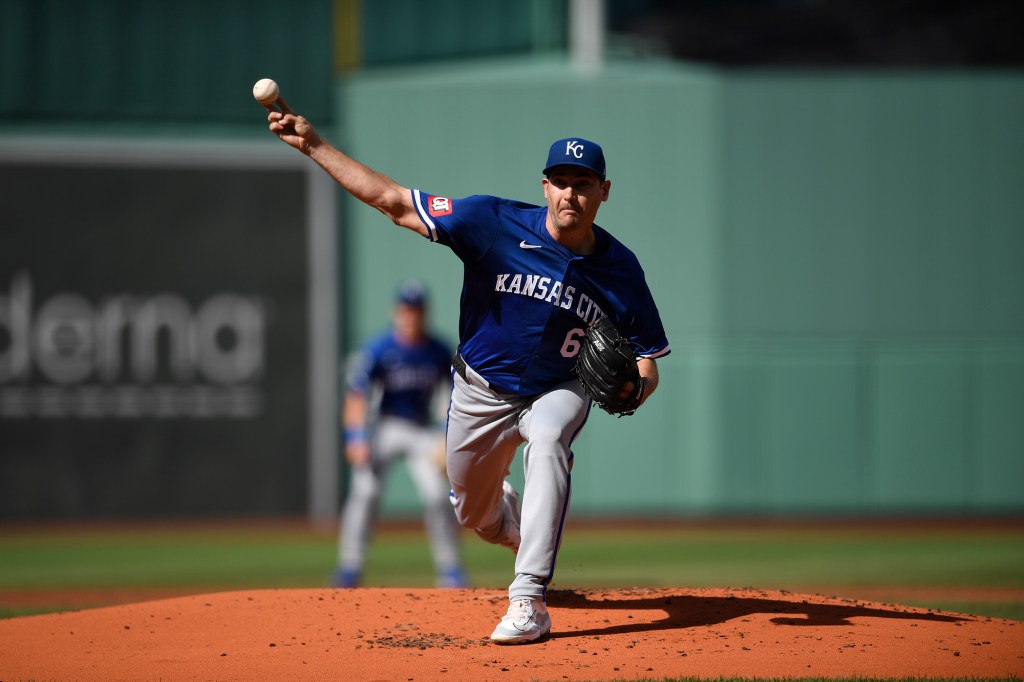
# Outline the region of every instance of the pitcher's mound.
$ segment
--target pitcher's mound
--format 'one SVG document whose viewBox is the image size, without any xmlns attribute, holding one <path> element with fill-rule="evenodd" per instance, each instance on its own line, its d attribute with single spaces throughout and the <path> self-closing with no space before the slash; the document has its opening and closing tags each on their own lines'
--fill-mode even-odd
<svg viewBox="0 0 1024 682">
<path fill-rule="evenodd" d="M 496 647 L 486 639 L 508 605 L 505 593 L 494 590 L 361 589 L 353 590 L 299 589 L 217 593 L 0 621 L 0 680 L 274 680 L 299 679 L 430 681 L 493 680 L 617 680 L 686 677 L 1024 677 L 1024 623 L 831 597 L 740 589 L 655 589 L 551 591 L 547 601 L 553 624 L 551 637 L 537 644 Z"/>
</svg>

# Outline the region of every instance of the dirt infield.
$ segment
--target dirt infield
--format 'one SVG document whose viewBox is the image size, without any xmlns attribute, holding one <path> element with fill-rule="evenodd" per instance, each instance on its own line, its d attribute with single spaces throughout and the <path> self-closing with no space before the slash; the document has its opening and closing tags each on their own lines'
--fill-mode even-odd
<svg viewBox="0 0 1024 682">
<path fill-rule="evenodd" d="M 544 643 L 500 648 L 486 639 L 507 604 L 504 592 L 493 590 L 361 589 L 356 590 L 290 589 L 212 593 L 0 621 L 0 680 L 280 680 L 285 679 L 392 680 L 422 682 L 469 680 L 614 680 L 738 676 L 753 678 L 825 676 L 906 677 L 1024 677 L 1024 623 L 842 598 L 769 591 L 724 589 L 662 589 L 553 591 L 548 598 L 554 632 Z"/>
</svg>

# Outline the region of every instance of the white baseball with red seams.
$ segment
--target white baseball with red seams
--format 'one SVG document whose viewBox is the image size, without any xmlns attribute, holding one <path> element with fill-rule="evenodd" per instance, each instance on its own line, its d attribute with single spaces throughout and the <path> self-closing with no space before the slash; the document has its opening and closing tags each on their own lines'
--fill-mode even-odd
<svg viewBox="0 0 1024 682">
<path fill-rule="evenodd" d="M 273 79 L 265 78 L 257 81 L 253 87 L 253 95 L 256 100 L 265 106 L 273 103 L 280 97 L 280 92 L 278 84 Z"/>
</svg>

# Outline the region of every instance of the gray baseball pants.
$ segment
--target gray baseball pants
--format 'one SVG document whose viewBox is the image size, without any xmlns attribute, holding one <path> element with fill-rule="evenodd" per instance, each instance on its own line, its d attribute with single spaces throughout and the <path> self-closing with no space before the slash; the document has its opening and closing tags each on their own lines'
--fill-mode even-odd
<svg viewBox="0 0 1024 682">
<path fill-rule="evenodd" d="M 577 380 L 568 381 L 542 394 L 526 398 L 504 395 L 491 389 L 485 380 L 470 368 L 465 368 L 466 378 L 455 372 L 447 431 L 447 470 L 453 493 L 452 502 L 460 525 L 474 530 L 485 541 L 500 544 L 508 540 L 508 526 L 502 501 L 502 486 L 519 445 L 525 442 L 524 457 L 525 484 L 522 493 L 521 543 L 515 561 L 515 578 L 509 589 L 509 599 L 526 597 L 543 600 L 552 577 L 570 500 L 573 459 L 571 445 L 585 423 L 592 404 Z"/>
<path fill-rule="evenodd" d="M 436 571 L 440 573 L 461 567 L 458 529 L 449 504 L 448 484 L 435 458 L 439 442 L 439 432 L 431 426 L 421 426 L 407 420 L 391 417 L 382 417 L 376 425 L 371 441 L 372 462 L 368 465 L 353 468 L 351 485 L 342 516 L 339 566 L 351 569 L 362 569 L 378 509 L 383 486 L 390 468 L 399 457 L 405 456 L 409 473 L 424 505 L 425 524 Z"/>
</svg>

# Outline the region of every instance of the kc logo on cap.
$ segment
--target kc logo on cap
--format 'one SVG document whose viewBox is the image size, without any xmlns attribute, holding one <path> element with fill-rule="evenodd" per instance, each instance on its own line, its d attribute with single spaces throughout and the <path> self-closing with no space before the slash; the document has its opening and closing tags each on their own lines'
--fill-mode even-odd
<svg viewBox="0 0 1024 682">
<path fill-rule="evenodd" d="M 553 167 L 561 165 L 572 165 L 586 168 L 596 173 L 602 181 L 605 179 L 606 169 L 603 151 L 597 143 L 581 138 L 564 138 L 554 142 L 551 146 L 543 173 L 547 176 Z"/>
<path fill-rule="evenodd" d="M 572 154 L 577 159 L 583 159 L 583 153 L 584 145 L 578 141 L 574 140 L 570 140 L 566 142 L 566 155 Z"/>
</svg>

